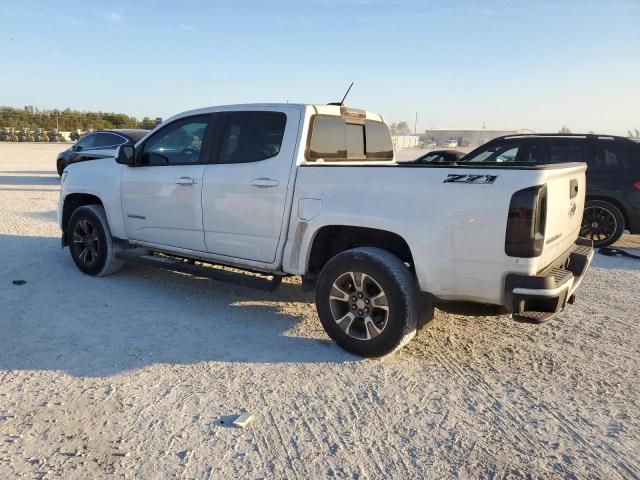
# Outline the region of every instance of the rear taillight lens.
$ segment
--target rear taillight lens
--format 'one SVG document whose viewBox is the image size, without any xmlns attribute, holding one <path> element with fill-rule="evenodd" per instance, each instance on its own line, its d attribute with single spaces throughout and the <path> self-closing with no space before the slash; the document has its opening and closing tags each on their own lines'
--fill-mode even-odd
<svg viewBox="0 0 640 480">
<path fill-rule="evenodd" d="M 543 249 L 546 222 L 547 200 L 547 191 L 546 186 L 542 185 L 521 190 L 513 194 L 510 204 L 507 222 L 505 245 L 505 251 L 508 256 L 530 258 L 539 256 Z"/>
<path fill-rule="evenodd" d="M 636 181 L 634 184 L 634 187 L 638 190 L 640 190 L 640 181 Z"/>
</svg>

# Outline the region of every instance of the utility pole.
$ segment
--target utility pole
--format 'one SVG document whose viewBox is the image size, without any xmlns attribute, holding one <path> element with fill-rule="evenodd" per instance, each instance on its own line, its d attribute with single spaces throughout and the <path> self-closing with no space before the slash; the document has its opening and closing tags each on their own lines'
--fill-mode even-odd
<svg viewBox="0 0 640 480">
<path fill-rule="evenodd" d="M 415 115 L 414 132 L 414 134 L 417 134 L 417 126 L 418 116 L 418 112 L 416 112 Z"/>
</svg>

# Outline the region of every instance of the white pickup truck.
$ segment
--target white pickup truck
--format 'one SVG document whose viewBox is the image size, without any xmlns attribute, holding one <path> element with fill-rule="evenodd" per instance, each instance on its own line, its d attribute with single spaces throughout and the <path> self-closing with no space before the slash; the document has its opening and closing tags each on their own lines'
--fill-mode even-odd
<svg viewBox="0 0 640 480">
<path fill-rule="evenodd" d="M 133 146 L 120 147 L 116 157 L 71 165 L 64 170 L 58 213 L 63 242 L 80 270 L 95 277 L 115 272 L 124 260 L 147 263 L 174 270 L 275 288 L 284 275 L 302 276 L 302 288 L 315 288 L 318 315 L 328 335 L 347 350 L 367 357 L 388 354 L 410 340 L 433 305 L 445 307 L 453 302 L 499 306 L 520 321 L 543 322 L 572 302 L 594 254 L 589 242 L 578 238 L 585 197 L 585 164 L 529 165 L 503 162 L 459 165 L 395 164 L 389 129 L 378 114 L 336 105 L 250 104 L 207 108 L 182 113 L 166 121 Z M 219 265 L 231 266 L 252 273 L 240 274 Z"/>
</svg>

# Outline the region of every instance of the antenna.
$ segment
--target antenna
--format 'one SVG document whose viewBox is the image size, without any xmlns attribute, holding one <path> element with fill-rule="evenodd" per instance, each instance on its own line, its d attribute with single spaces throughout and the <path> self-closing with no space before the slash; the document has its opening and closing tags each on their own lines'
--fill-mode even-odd
<svg viewBox="0 0 640 480">
<path fill-rule="evenodd" d="M 328 105 L 343 106 L 344 104 L 344 102 L 351 89 L 354 84 L 352 81 L 344 96 L 341 101 L 342 102 L 334 102 L 328 103 Z"/>
<path fill-rule="evenodd" d="M 354 82 L 351 82 L 351 83 L 340 103 L 341 106 L 344 105 L 344 102 L 351 89 L 354 84 Z"/>
</svg>

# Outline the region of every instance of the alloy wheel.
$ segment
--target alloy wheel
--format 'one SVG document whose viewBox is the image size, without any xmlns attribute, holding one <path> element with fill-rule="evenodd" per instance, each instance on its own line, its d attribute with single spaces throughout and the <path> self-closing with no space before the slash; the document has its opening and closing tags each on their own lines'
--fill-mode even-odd
<svg viewBox="0 0 640 480">
<path fill-rule="evenodd" d="M 610 210 L 600 206 L 590 206 L 585 209 L 583 216 L 582 227 L 580 233 L 581 236 L 588 238 L 595 242 L 604 242 L 614 235 L 618 227 L 616 218 Z"/>
<path fill-rule="evenodd" d="M 332 285 L 329 297 L 331 312 L 335 321 L 344 332 L 351 337 L 360 340 L 372 340 L 381 334 L 387 325 L 389 317 L 389 305 L 387 295 L 377 281 L 369 275 L 361 272 L 346 272 L 338 277 Z"/>
<path fill-rule="evenodd" d="M 99 253 L 99 242 L 98 233 L 93 223 L 87 219 L 80 219 L 75 225 L 73 231 L 73 246 L 79 260 L 87 266 L 93 266 L 97 261 Z"/>
</svg>

